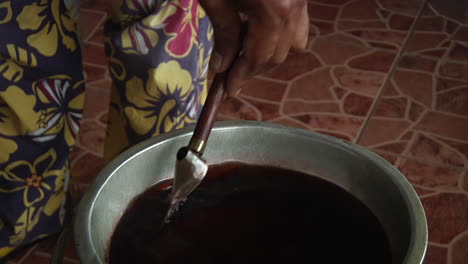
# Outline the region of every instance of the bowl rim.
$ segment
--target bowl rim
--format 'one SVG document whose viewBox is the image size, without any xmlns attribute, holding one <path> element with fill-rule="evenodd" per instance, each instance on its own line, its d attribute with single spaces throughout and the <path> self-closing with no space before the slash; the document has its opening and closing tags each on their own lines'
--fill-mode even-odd
<svg viewBox="0 0 468 264">
<path fill-rule="evenodd" d="M 428 229 L 426 217 L 422 204 L 416 192 L 411 184 L 401 172 L 386 160 L 375 153 L 364 147 L 348 141 L 327 135 L 307 130 L 300 128 L 290 127 L 278 124 L 255 121 L 222 121 L 215 123 L 213 130 L 218 131 L 243 128 L 256 129 L 273 129 L 279 132 L 291 134 L 298 136 L 312 137 L 338 146 L 352 151 L 366 158 L 375 164 L 383 170 L 396 181 L 409 208 L 409 214 L 412 232 L 408 248 L 407 254 L 402 264 L 422 264 L 425 255 L 428 243 Z M 82 197 L 78 205 L 74 221 L 74 226 L 73 235 L 78 255 L 83 264 L 88 264 L 94 263 L 105 264 L 98 257 L 90 235 L 92 210 L 96 200 L 106 183 L 118 169 L 142 153 L 176 137 L 187 136 L 192 134 L 194 126 L 190 126 L 151 138 L 133 146 L 123 152 L 106 165 L 91 184 L 88 189 Z"/>
</svg>

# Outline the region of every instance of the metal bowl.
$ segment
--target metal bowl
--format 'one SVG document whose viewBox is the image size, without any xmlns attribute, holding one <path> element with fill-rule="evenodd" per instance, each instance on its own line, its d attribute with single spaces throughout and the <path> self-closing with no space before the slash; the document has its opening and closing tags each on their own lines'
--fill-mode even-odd
<svg viewBox="0 0 468 264">
<path fill-rule="evenodd" d="M 332 137 L 300 129 L 286 127 L 268 123 L 242 121 L 217 123 L 211 135 L 209 143 L 204 156 L 210 164 L 214 164 L 229 161 L 238 161 L 261 165 L 271 165 L 317 175 L 342 187 L 368 206 L 381 222 L 389 238 L 394 264 L 419 264 L 423 262 L 427 244 L 427 222 L 420 200 L 411 185 L 399 171 L 385 160 L 363 147 Z M 131 200 L 151 186 L 165 179 L 173 177 L 176 151 L 189 141 L 192 129 L 188 128 L 150 139 L 126 151 L 109 164 L 98 176 L 80 202 L 75 220 L 74 237 L 79 256 L 83 264 L 105 263 L 110 237 L 117 223 Z"/>
</svg>

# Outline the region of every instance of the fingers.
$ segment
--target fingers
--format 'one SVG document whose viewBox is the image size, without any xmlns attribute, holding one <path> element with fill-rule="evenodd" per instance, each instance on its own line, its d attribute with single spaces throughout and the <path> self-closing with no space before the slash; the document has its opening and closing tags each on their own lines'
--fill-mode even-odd
<svg viewBox="0 0 468 264">
<path fill-rule="evenodd" d="M 285 27 L 284 27 L 280 38 L 277 44 L 275 52 L 271 59 L 273 64 L 280 64 L 285 60 L 288 55 L 292 45 L 296 37 L 296 23 L 295 23 L 300 12 L 297 9 L 292 11 L 292 13 L 288 16 Z"/>
<path fill-rule="evenodd" d="M 309 21 L 306 0 L 199 0 L 210 18 L 213 25 L 215 36 L 215 47 L 210 63 L 210 70 L 216 72 L 224 72 L 232 65 L 226 80 L 226 89 L 229 95 L 235 95 L 243 82 L 254 75 L 265 71 L 283 62 L 291 49 L 302 51 L 306 49 L 309 32 Z M 243 36 L 239 11 L 243 12 L 248 18 L 247 35 Z"/>
<path fill-rule="evenodd" d="M 306 49 L 309 33 L 309 20 L 307 6 L 307 1 L 296 1 L 298 2 L 294 8 L 290 11 L 286 20 L 286 24 L 279 40 L 274 54 L 271 60 L 273 64 L 279 64 L 283 62 L 289 54 L 289 50 L 292 48 L 297 51 L 304 52 Z"/>
<path fill-rule="evenodd" d="M 301 7 L 297 16 L 295 17 L 296 19 L 293 24 L 295 27 L 295 34 L 292 46 L 296 51 L 305 51 L 307 46 L 309 34 L 309 26 L 310 26 L 308 13 L 307 8 L 307 2 L 304 2 L 304 6 Z"/>
<path fill-rule="evenodd" d="M 243 81 L 260 72 L 264 67 L 264 66 L 269 64 L 274 55 L 283 30 L 283 25 L 279 26 L 274 23 L 268 23 L 260 17 L 249 19 L 248 31 L 243 45 L 244 51 L 236 60 L 228 75 L 226 86 L 227 93 L 231 96 L 235 95 L 238 91 Z"/>
<path fill-rule="evenodd" d="M 231 6 L 230 1 L 212 0 L 199 0 L 210 19 L 214 29 L 215 43 L 214 50 L 210 62 L 210 71 L 215 72 L 224 72 L 232 63 L 237 56 L 238 56 L 241 38 L 240 37 L 240 29 L 241 25 L 239 15 L 236 9 Z"/>
<path fill-rule="evenodd" d="M 299 50 L 305 50 L 307 44 L 309 21 L 308 22 L 307 3 L 305 0 L 284 0 L 280 1 L 270 0 L 242 0 L 238 2 L 245 5 L 243 10 L 249 16 L 248 32 L 244 40 L 243 47 L 244 52 L 235 62 L 227 78 L 226 88 L 229 95 L 236 95 L 242 83 L 254 75 L 268 70 L 284 61 L 292 48 Z"/>
<path fill-rule="evenodd" d="M 245 55 L 242 55 L 236 59 L 232 67 L 227 76 L 225 81 L 226 85 L 225 88 L 228 96 L 234 96 L 238 94 L 241 86 L 243 82 L 248 76 L 251 71 L 251 65 Z"/>
<path fill-rule="evenodd" d="M 243 50 L 242 54 L 237 58 L 227 77 L 226 84 L 226 88 L 228 95 L 232 96 L 237 94 L 243 81 L 258 73 L 268 65 L 275 54 L 276 49 L 286 24 L 283 18 L 277 14 L 275 9 L 259 1 L 248 1 L 245 7 L 248 7 L 245 11 L 248 16 L 248 27 L 246 36 L 244 37 Z"/>
</svg>

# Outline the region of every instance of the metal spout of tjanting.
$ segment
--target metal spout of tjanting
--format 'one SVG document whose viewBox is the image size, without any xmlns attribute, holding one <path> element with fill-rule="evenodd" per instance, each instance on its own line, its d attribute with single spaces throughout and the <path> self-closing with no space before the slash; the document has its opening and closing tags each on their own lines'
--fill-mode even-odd
<svg viewBox="0 0 468 264">
<path fill-rule="evenodd" d="M 208 170 L 208 166 L 205 161 L 201 158 L 207 144 L 207 141 L 216 119 L 216 113 L 224 97 L 224 79 L 225 73 L 218 73 L 214 78 L 203 108 L 194 130 L 193 134 L 187 147 L 180 148 L 177 154 L 177 159 L 170 203 L 170 207 L 162 224 L 161 229 L 168 222 L 177 210 L 180 203 L 198 186 L 205 176 Z"/>
<path fill-rule="evenodd" d="M 185 200 L 188 195 L 197 187 L 206 175 L 208 170 L 208 166 L 205 161 L 194 152 L 187 147 L 183 147 L 178 151 L 175 172 L 175 176 L 173 181 L 172 190 L 170 201 L 170 206 L 162 225 L 164 225 L 168 223 L 173 215 L 177 210 L 180 203 Z"/>
</svg>

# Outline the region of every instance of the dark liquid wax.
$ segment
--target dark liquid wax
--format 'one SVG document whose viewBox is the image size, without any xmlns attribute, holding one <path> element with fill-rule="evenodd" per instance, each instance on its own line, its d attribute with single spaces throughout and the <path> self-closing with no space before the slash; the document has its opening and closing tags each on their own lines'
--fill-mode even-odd
<svg viewBox="0 0 468 264">
<path fill-rule="evenodd" d="M 379 222 L 367 207 L 340 187 L 323 180 L 293 171 L 270 167 L 254 166 L 236 163 L 227 163 L 219 166 L 210 167 L 209 172 L 202 184 L 192 193 L 171 222 L 161 232 L 159 228 L 168 206 L 169 182 L 158 184 L 135 199 L 121 219 L 111 239 L 109 257 L 109 264 L 129 263 L 142 264 L 147 263 L 158 264 L 163 263 L 180 264 L 265 263 L 362 263 L 383 264 L 392 263 L 387 238 Z"/>
</svg>

